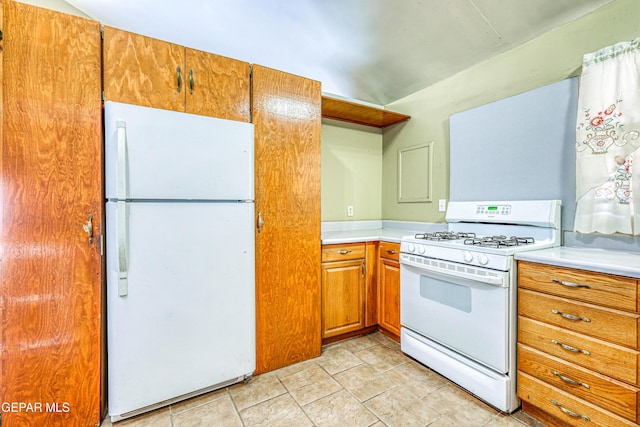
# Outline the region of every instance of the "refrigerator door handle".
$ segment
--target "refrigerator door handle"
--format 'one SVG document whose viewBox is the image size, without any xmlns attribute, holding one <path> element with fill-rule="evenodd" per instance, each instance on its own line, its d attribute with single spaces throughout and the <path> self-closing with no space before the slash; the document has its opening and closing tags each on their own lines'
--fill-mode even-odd
<svg viewBox="0 0 640 427">
<path fill-rule="evenodd" d="M 117 165 L 118 175 L 118 200 L 126 200 L 128 196 L 128 184 L 127 145 L 126 126 L 126 122 L 120 120 L 116 122 L 117 132 L 117 151 L 118 161 Z"/>
<path fill-rule="evenodd" d="M 127 204 L 123 201 L 118 201 L 117 204 L 118 228 L 118 266 L 119 270 L 118 291 L 118 296 L 123 297 L 128 295 L 128 225 Z"/>
</svg>

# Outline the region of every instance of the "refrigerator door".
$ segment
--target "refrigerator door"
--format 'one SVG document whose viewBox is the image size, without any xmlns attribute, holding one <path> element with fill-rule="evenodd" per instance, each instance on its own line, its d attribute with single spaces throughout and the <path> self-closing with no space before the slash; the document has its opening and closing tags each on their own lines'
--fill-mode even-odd
<svg viewBox="0 0 640 427">
<path fill-rule="evenodd" d="M 254 200 L 254 133 L 253 124 L 113 102 L 105 102 L 105 184 L 106 198 L 112 200 Z"/>
<path fill-rule="evenodd" d="M 177 203 L 135 202 L 128 203 L 108 202 L 106 213 L 107 225 L 111 231 L 107 237 L 107 271 L 109 412 L 112 418 L 242 376 L 249 375 L 255 370 L 255 316 L 253 203 L 217 203 L 187 202 Z M 125 274 L 128 279 L 128 293 L 121 297 L 118 284 L 121 273 L 118 240 L 127 243 Z M 119 221 L 118 209 L 125 209 L 124 221 Z"/>
</svg>

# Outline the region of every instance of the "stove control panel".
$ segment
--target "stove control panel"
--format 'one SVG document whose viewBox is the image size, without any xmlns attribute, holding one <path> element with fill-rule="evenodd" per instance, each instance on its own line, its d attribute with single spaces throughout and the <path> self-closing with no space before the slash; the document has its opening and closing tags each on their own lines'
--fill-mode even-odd
<svg viewBox="0 0 640 427">
<path fill-rule="evenodd" d="M 503 215 L 511 215 L 511 205 L 477 205 L 476 211 L 476 215 L 481 216 L 487 216 L 492 217 L 498 215 L 502 216 Z"/>
</svg>

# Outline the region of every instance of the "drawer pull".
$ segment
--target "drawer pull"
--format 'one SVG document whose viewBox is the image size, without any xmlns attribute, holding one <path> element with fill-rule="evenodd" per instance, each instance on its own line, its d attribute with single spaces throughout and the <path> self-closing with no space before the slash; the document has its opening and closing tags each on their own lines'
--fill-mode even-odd
<svg viewBox="0 0 640 427">
<path fill-rule="evenodd" d="M 352 252 L 351 250 L 339 250 L 338 253 L 342 255 L 344 255 L 348 254 Z"/>
<path fill-rule="evenodd" d="M 580 349 L 573 347 L 553 339 L 554 340 L 551 340 L 552 343 L 560 346 L 564 349 L 575 353 L 582 353 L 586 355 L 590 355 L 591 354 L 588 350 Z"/>
<path fill-rule="evenodd" d="M 577 288 L 585 288 L 590 289 L 590 287 L 588 284 L 584 284 L 569 282 L 560 280 L 553 277 L 552 282 L 568 287 Z"/>
<path fill-rule="evenodd" d="M 570 384 L 575 385 L 582 386 L 588 389 L 591 387 L 588 384 L 577 381 L 567 377 L 552 369 L 553 370 L 550 370 L 551 373 L 556 376 L 563 381 Z"/>
<path fill-rule="evenodd" d="M 590 422 L 590 418 L 586 416 L 572 411 L 564 407 L 556 401 L 554 400 L 550 400 L 551 403 L 556 406 L 566 414 L 572 417 L 576 418 L 580 418 L 586 421 Z"/>
<path fill-rule="evenodd" d="M 389 249 L 385 251 L 389 254 L 396 254 L 396 251 L 394 250 Z"/>
<path fill-rule="evenodd" d="M 589 323 L 590 319 L 585 317 L 581 317 L 574 315 L 558 311 L 554 309 L 550 311 L 553 312 L 551 313 L 557 314 L 564 318 L 571 320 L 580 320 Z"/>
</svg>

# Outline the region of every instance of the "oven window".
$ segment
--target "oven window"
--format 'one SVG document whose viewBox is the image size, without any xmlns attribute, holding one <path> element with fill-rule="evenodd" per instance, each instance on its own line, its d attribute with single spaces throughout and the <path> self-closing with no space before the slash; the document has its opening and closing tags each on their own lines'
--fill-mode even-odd
<svg viewBox="0 0 640 427">
<path fill-rule="evenodd" d="M 471 289 L 469 287 L 429 277 L 425 276 L 420 276 L 420 295 L 424 298 L 437 302 L 467 313 L 471 313 L 472 303 Z"/>
</svg>

